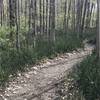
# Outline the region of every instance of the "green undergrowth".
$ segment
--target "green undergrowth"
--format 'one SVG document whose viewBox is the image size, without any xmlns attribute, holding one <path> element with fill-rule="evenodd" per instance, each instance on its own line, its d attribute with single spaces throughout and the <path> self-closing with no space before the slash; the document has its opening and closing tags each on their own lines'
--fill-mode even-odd
<svg viewBox="0 0 100 100">
<path fill-rule="evenodd" d="M 58 97 L 54 100 L 100 100 L 100 61 L 96 59 L 98 58 L 97 57 L 95 53 L 91 54 L 93 55 L 90 55 L 86 58 L 80 63 L 79 63 L 73 67 L 73 68 L 69 73 L 69 75 L 67 71 L 67 75 L 65 77 L 65 81 L 57 86 L 57 92 L 56 90 L 57 96 Z"/>
<path fill-rule="evenodd" d="M 64 35 L 66 36 L 58 35 L 57 34 L 56 39 L 55 43 L 49 42 L 47 40 L 39 39 L 36 41 L 36 45 L 35 48 L 31 47 L 30 47 L 27 49 L 26 47 L 22 48 L 18 51 L 15 49 L 10 48 L 9 46 L 3 45 L 3 46 L 0 50 L 0 86 L 5 85 L 4 83 L 8 81 L 9 80 L 9 76 L 12 75 L 16 75 L 16 73 L 20 71 L 24 71 L 24 70 L 27 66 L 28 65 L 34 64 L 41 60 L 42 59 L 47 57 L 51 59 L 52 58 L 56 56 L 57 56 L 58 53 L 62 53 L 72 51 L 78 49 L 76 48 L 80 48 L 83 47 L 82 40 L 78 39 L 76 38 L 78 37 L 74 37 L 76 36 L 72 34 L 70 35 Z"/>
<path fill-rule="evenodd" d="M 87 40 L 91 42 L 89 43 L 91 43 L 96 40 L 96 32 L 97 34 L 96 28 L 89 28 L 85 30 L 83 37 L 83 39 L 87 39 Z"/>
<path fill-rule="evenodd" d="M 97 56 L 95 54 L 91 54 L 93 55 L 89 56 L 83 61 L 78 65 L 77 66 L 77 71 L 75 79 L 77 80 L 78 86 L 80 90 L 83 94 L 86 100 L 99 100 L 100 98 L 100 62 L 98 59 L 97 61 Z"/>
</svg>

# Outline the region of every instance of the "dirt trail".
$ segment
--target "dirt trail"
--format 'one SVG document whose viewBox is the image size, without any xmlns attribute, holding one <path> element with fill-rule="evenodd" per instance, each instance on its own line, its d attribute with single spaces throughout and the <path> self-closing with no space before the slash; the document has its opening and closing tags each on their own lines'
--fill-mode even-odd
<svg viewBox="0 0 100 100">
<path fill-rule="evenodd" d="M 74 65 L 82 60 L 86 55 L 90 54 L 93 48 L 92 46 L 86 45 L 84 50 L 78 50 L 78 52 L 66 53 L 55 58 L 51 60 L 48 60 L 44 63 L 40 65 L 36 65 L 31 68 L 28 72 L 25 72 L 21 74 L 19 73 L 18 77 L 14 80 L 11 81 L 9 86 L 7 89 L 6 87 L 5 94 L 0 96 L 2 97 L 0 98 L 6 98 L 4 99 L 0 99 L 1 100 L 53 100 L 55 96 L 55 89 L 51 87 L 52 88 L 49 88 L 51 84 L 55 83 L 56 82 L 62 78 L 65 74 L 65 70 L 66 71 L 72 68 L 73 66 Z M 34 98 L 31 98 L 32 96 L 34 97 L 35 94 L 39 94 L 40 93 L 41 95 L 38 96 Z M 45 88 L 49 89 L 46 91 L 44 91 Z M 42 94 L 42 92 L 46 92 Z"/>
</svg>

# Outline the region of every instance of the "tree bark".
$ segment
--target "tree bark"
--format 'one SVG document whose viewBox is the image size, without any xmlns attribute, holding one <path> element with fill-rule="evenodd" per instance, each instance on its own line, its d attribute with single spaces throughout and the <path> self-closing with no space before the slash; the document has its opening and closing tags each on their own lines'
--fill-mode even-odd
<svg viewBox="0 0 100 100">
<path fill-rule="evenodd" d="M 97 0 L 97 54 L 100 60 L 100 0 Z"/>
<path fill-rule="evenodd" d="M 86 12 L 87 8 L 88 0 L 85 0 L 84 10 L 83 15 L 82 23 L 81 28 L 81 32 L 80 37 L 83 37 L 83 33 L 85 21 Z"/>
<path fill-rule="evenodd" d="M 66 19 L 67 13 L 67 0 L 65 1 L 64 12 L 64 33 L 68 32 L 67 31 L 67 27 L 66 23 L 67 17 Z"/>
</svg>

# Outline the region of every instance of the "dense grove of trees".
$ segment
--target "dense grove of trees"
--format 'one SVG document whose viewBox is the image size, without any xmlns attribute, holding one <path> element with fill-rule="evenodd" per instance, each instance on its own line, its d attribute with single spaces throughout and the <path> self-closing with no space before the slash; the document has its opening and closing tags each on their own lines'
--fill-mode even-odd
<svg viewBox="0 0 100 100">
<path fill-rule="evenodd" d="M 5 27 L 10 29 L 10 32 L 6 34 L 9 36 L 7 37 L 10 41 L 11 45 L 15 48 L 15 46 L 17 50 L 21 48 L 23 45 L 31 46 L 33 45 L 33 47 L 35 46 L 37 37 L 45 38 L 49 40 L 47 41 L 51 41 L 55 42 L 56 32 L 56 30 L 61 29 L 63 29 L 66 34 L 70 31 L 77 32 L 77 37 L 82 37 L 85 29 L 91 28 L 96 26 L 96 2 L 93 0 L 0 0 L 0 23 L 1 27 Z"/>
<path fill-rule="evenodd" d="M 21 71 L 30 65 L 35 63 L 46 57 L 51 58 L 55 56 L 59 53 L 69 52 L 70 51 L 77 50 L 77 48 L 82 48 L 84 45 L 83 41 L 86 40 L 94 42 L 95 42 L 96 39 L 96 54 L 95 56 L 95 52 L 85 60 L 78 67 L 79 73 L 76 75 L 80 86 L 83 93 L 86 96 L 87 100 L 97 100 L 98 96 L 100 100 L 100 0 L 0 0 L 0 86 L 5 85 L 4 83 L 8 80 L 10 75 L 14 75 L 18 72 Z"/>
<path fill-rule="evenodd" d="M 73 50 L 76 50 L 76 48 L 82 47 L 82 42 L 85 38 L 89 38 L 93 36 L 92 35 L 96 37 L 96 29 L 98 26 L 97 43 L 97 52 L 99 56 L 100 54 L 100 24 L 100 13 L 99 15 L 100 9 L 100 5 L 99 7 L 100 1 L 98 0 L 0 0 L 0 76 L 1 80 L 2 80 L 11 74 L 11 70 L 13 72 L 12 73 L 17 71 L 17 69 L 20 70 L 23 68 L 18 66 L 22 65 L 23 67 L 26 63 L 30 63 L 29 64 L 38 60 L 45 56 L 50 56 L 50 55 Z"/>
</svg>

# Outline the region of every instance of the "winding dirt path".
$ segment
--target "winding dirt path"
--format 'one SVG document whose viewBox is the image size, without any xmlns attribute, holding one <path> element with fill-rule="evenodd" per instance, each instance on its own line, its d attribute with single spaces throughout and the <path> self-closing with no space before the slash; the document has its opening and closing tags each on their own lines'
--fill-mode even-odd
<svg viewBox="0 0 100 100">
<path fill-rule="evenodd" d="M 2 96 L 0 97 L 4 99 L 0 99 L 1 100 L 53 100 L 55 96 L 55 90 L 54 86 L 59 83 L 59 82 L 61 79 L 65 74 L 65 72 L 72 68 L 75 64 L 81 61 L 87 55 L 91 54 L 91 52 L 93 48 L 92 46 L 86 45 L 84 50 L 78 50 L 77 52 L 73 51 L 72 53 L 66 53 L 55 58 L 51 60 L 50 59 L 46 60 L 46 62 L 40 65 L 36 65 L 34 66 L 26 72 L 25 72 L 21 74 L 19 73 L 17 78 L 16 79 L 11 81 L 9 86 L 10 87 L 6 88 L 5 93 L 4 95 L 0 95 Z"/>
</svg>

